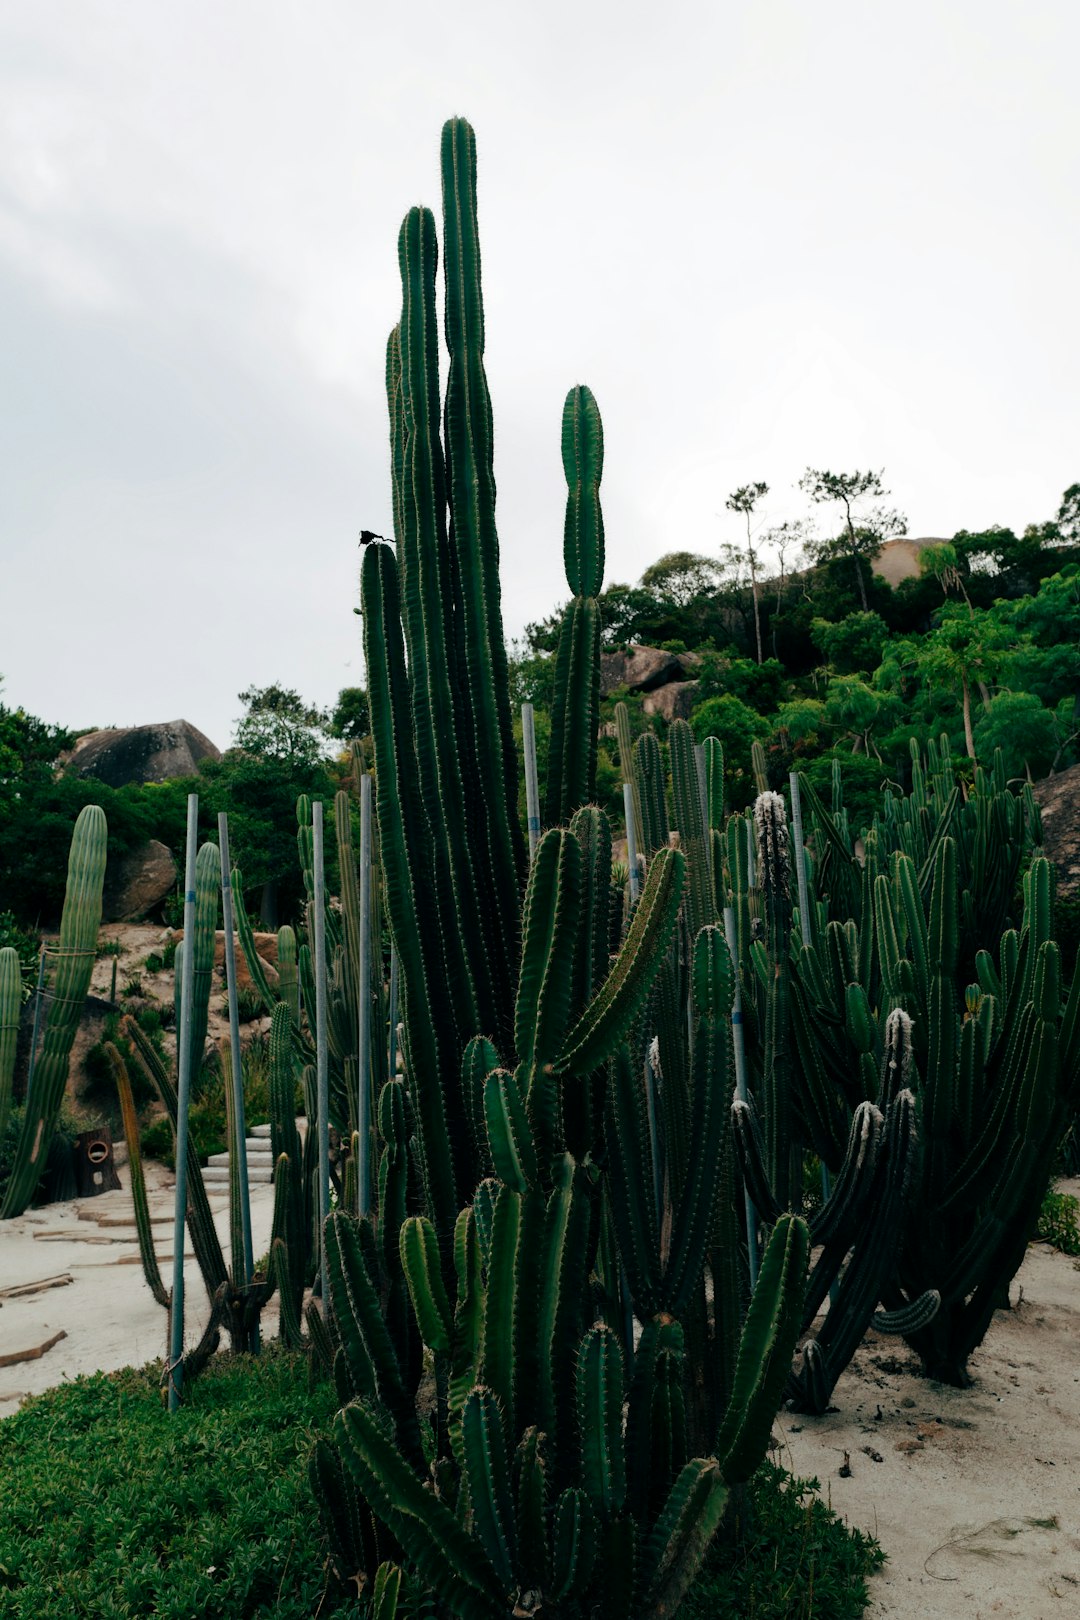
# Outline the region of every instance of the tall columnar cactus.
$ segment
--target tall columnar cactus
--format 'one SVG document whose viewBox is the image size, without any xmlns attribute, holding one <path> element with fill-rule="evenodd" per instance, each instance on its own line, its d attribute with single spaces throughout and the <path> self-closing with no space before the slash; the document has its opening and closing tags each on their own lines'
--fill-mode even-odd
<svg viewBox="0 0 1080 1620">
<path fill-rule="evenodd" d="M 13 1082 L 22 998 L 22 979 L 18 952 L 12 947 L 5 947 L 0 950 L 0 1141 L 6 1133 L 13 1097 Z"/>
<path fill-rule="evenodd" d="M 586 386 L 571 388 L 564 405 L 562 425 L 562 457 L 568 492 L 564 530 L 564 566 L 572 595 L 560 633 L 556 663 L 545 816 L 549 824 L 568 821 L 578 808 L 594 798 L 599 716 L 599 654 L 601 627 L 598 597 L 602 588 L 604 565 L 604 527 L 599 492 L 603 463 L 603 427 L 595 398 Z"/>
<path fill-rule="evenodd" d="M 32 1198 L 44 1168 L 63 1097 L 72 1046 L 91 979 L 101 915 L 101 899 L 107 852 L 107 827 L 104 812 L 92 804 L 81 811 L 73 831 L 59 941 L 51 951 L 55 972 L 49 994 L 49 1010 L 41 1052 L 35 1067 L 32 1092 L 27 1101 L 11 1173 L 0 1212 L 0 1219 L 22 1214 Z"/>
</svg>

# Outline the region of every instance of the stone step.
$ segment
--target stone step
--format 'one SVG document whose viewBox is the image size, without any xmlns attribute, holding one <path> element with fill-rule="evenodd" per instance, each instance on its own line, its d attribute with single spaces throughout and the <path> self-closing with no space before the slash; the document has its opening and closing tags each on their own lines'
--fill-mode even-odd
<svg viewBox="0 0 1080 1620">
<path fill-rule="evenodd" d="M 273 1164 L 273 1157 L 267 1150 L 249 1150 L 246 1155 L 248 1167 L 271 1168 Z M 213 1167 L 228 1167 L 230 1160 L 229 1152 L 220 1152 L 209 1156 L 208 1164 Z"/>
<path fill-rule="evenodd" d="M 211 1165 L 203 1170 L 203 1180 L 208 1190 L 218 1186 L 227 1187 L 229 1183 L 229 1170 L 227 1165 Z M 248 1184 L 263 1184 L 272 1182 L 272 1167 L 268 1165 L 264 1168 L 249 1163 L 248 1172 Z"/>
</svg>

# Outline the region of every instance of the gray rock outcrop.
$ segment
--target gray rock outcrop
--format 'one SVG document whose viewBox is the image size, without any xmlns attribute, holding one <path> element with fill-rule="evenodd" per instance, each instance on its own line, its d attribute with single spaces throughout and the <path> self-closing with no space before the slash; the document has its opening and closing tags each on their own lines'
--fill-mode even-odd
<svg viewBox="0 0 1080 1620">
<path fill-rule="evenodd" d="M 601 653 L 601 695 L 606 696 L 621 687 L 638 692 L 652 692 L 673 682 L 684 682 L 700 664 L 700 655 L 690 652 L 676 654 L 662 649 L 634 645 L 620 651 Z"/>
<path fill-rule="evenodd" d="M 89 733 L 79 739 L 63 764 L 65 773 L 100 781 L 117 789 L 128 783 L 160 782 L 196 774 L 201 759 L 221 759 L 221 753 L 209 739 L 190 723 L 182 719 L 171 722 L 127 728 L 110 729 Z"/>
<path fill-rule="evenodd" d="M 1075 895 L 1080 887 L 1080 765 L 1074 765 L 1036 783 L 1033 792 L 1040 807 L 1045 853 L 1057 867 L 1057 894 L 1063 897 Z"/>
<path fill-rule="evenodd" d="M 158 840 L 151 840 L 108 864 L 102 898 L 103 920 L 107 922 L 134 922 L 142 920 L 162 902 L 175 886 L 178 875 L 176 863 L 169 849 Z"/>
</svg>

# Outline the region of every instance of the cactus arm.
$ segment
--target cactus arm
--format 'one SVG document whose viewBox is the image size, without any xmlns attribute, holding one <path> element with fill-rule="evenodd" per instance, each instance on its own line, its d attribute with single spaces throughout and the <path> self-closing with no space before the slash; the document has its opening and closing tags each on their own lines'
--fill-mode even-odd
<svg viewBox="0 0 1080 1620">
<path fill-rule="evenodd" d="M 553 1596 L 557 1601 L 586 1591 L 594 1567 L 598 1529 L 595 1513 L 585 1492 L 576 1487 L 567 1487 L 558 1498 L 553 1519 L 551 1560 Z"/>
<path fill-rule="evenodd" d="M 188 1138 L 188 1198 L 187 1221 L 196 1258 L 209 1297 L 212 1302 L 221 1285 L 227 1281 L 227 1273 L 215 1227 L 196 1149 Z M 133 1018 L 127 1017 L 122 1020 L 122 1034 L 131 1041 L 136 1056 L 165 1109 L 175 1136 L 177 1121 L 177 1094 L 171 1079 L 149 1038 Z"/>
<path fill-rule="evenodd" d="M 604 568 L 604 525 L 599 493 L 604 451 L 602 422 L 595 398 L 587 387 L 579 386 L 570 390 L 565 402 L 562 423 L 562 459 L 568 490 L 564 529 L 564 567 L 572 595 L 576 597 L 597 597 L 602 587 Z"/>
<path fill-rule="evenodd" d="M 481 800 L 493 903 L 491 925 L 506 951 L 505 967 L 512 972 L 515 963 L 521 876 L 525 865 L 524 841 L 517 815 L 518 766 L 513 737 L 499 579 L 499 541 L 496 527 L 491 404 L 484 367 L 484 321 L 476 199 L 475 133 L 465 119 L 449 119 L 442 132 L 445 297 L 444 328 L 450 358 L 446 389 L 445 424 L 454 552 L 460 584 L 465 656 L 462 688 L 472 729 L 472 760 L 490 787 Z"/>
<path fill-rule="evenodd" d="M 108 1041 L 105 1049 L 119 1097 L 124 1134 L 127 1146 L 136 1226 L 141 1260 L 146 1282 L 158 1304 L 168 1309 L 170 1295 L 162 1280 L 156 1254 L 143 1167 L 138 1122 L 130 1081 L 125 1064 L 114 1044 Z"/>
<path fill-rule="evenodd" d="M 549 1585 L 547 1492 L 545 1462 L 545 1435 L 535 1427 L 527 1429 L 517 1447 L 515 1462 L 516 1489 L 515 1494 L 515 1516 L 517 1532 L 517 1558 L 524 1589 L 543 1590 Z"/>
<path fill-rule="evenodd" d="M 788 1377 L 800 1322 L 808 1253 L 808 1233 L 803 1221 L 787 1214 L 777 1222 L 767 1247 L 741 1338 L 731 1399 L 716 1442 L 723 1479 L 730 1485 L 748 1479 L 764 1455 L 773 1419 Z"/>
<path fill-rule="evenodd" d="M 490 1390 L 477 1386 L 466 1398 L 462 1416 L 462 1435 L 465 1476 L 468 1484 L 473 1531 L 481 1543 L 505 1590 L 513 1591 L 516 1554 L 514 1515 L 502 1422 L 498 1404 Z"/>
<path fill-rule="evenodd" d="M 446 1152 L 448 1129 L 446 1101 L 440 1075 L 456 1071 L 460 1052 L 445 1049 L 437 1031 L 455 1026 L 445 1007 L 445 982 L 429 972 L 429 963 L 438 963 L 442 944 L 432 936 L 432 921 L 418 901 L 413 874 L 430 869 L 430 844 L 417 801 L 417 765 L 410 718 L 396 565 L 389 546 L 368 546 L 362 576 L 365 649 L 376 761 L 378 820 L 381 831 L 387 911 L 400 962 L 409 1060 L 415 1082 L 422 1167 L 437 1229 L 450 1231 L 459 1205 L 453 1156 Z"/>
<path fill-rule="evenodd" d="M 686 1464 L 672 1486 L 669 1497 L 648 1538 L 643 1561 L 642 1582 L 644 1593 L 643 1620 L 660 1620 L 675 1613 L 699 1571 L 726 1509 L 729 1492 L 722 1474 L 714 1459 L 694 1459 Z"/>
<path fill-rule="evenodd" d="M 461 1620 L 503 1620 L 506 1600 L 496 1573 L 480 1544 L 468 1533 L 448 1507 L 429 1491 L 400 1455 L 371 1412 L 360 1402 L 347 1405 L 334 1421 L 335 1438 L 364 1498 L 392 1531 L 420 1573 Z"/>
<path fill-rule="evenodd" d="M 907 1335 L 925 1327 L 934 1319 L 941 1302 L 941 1294 L 935 1289 L 928 1289 L 907 1305 L 890 1311 L 876 1311 L 871 1319 L 875 1332 L 887 1335 Z"/>
<path fill-rule="evenodd" d="M 703 814 L 701 783 L 697 764 L 693 732 L 685 720 L 675 719 L 669 729 L 668 740 L 671 769 L 675 826 L 679 834 L 679 845 L 687 860 L 686 912 L 691 937 L 717 920 L 708 858 L 709 852 Z"/>
<path fill-rule="evenodd" d="M 642 818 L 641 835 L 646 857 L 650 859 L 656 851 L 667 846 L 669 841 L 668 815 L 664 791 L 665 772 L 660 746 L 654 734 L 646 731 L 635 742 L 633 750 L 634 781 L 639 797 Z"/>
<path fill-rule="evenodd" d="M 423 1455 L 415 1408 L 404 1384 L 398 1360 L 384 1320 L 378 1294 L 371 1277 L 361 1241 L 360 1222 L 340 1211 L 330 1214 L 326 1224 L 326 1259 L 332 1308 L 346 1349 L 359 1365 L 368 1358 L 376 1375 L 380 1397 L 394 1419 L 395 1431 L 403 1455 L 419 1464 Z"/>
<path fill-rule="evenodd" d="M 409 1217 L 402 1226 L 400 1233 L 400 1257 L 418 1327 L 424 1342 L 436 1353 L 449 1354 L 452 1346 L 453 1324 L 449 1302 L 442 1277 L 441 1262 L 436 1234 L 433 1225 L 425 1217 Z"/>
<path fill-rule="evenodd" d="M 278 997 L 270 984 L 263 962 L 256 949 L 254 936 L 243 900 L 243 880 L 241 870 L 234 866 L 231 873 L 231 888 L 237 899 L 234 918 L 241 947 L 251 980 L 262 1000 L 265 1013 L 271 1014 Z"/>
<path fill-rule="evenodd" d="M 549 824 L 569 821 L 575 811 L 594 796 L 599 714 L 599 658 L 601 626 L 599 605 L 595 599 L 574 598 L 566 607 L 556 655 L 546 791 L 545 818 Z"/>
<path fill-rule="evenodd" d="M 659 1203 L 649 1148 L 649 1132 L 643 1082 L 626 1046 L 621 1047 L 612 1065 L 604 1124 L 609 1164 L 610 1205 L 618 1239 L 619 1251 L 628 1276 L 636 1309 L 642 1315 L 650 1315 L 660 1308 L 661 1286 L 657 1213 Z"/>
<path fill-rule="evenodd" d="M 509 1432 L 515 1432 L 514 1405 L 514 1311 L 518 1246 L 522 1220 L 522 1196 L 503 1185 L 496 1195 L 492 1220 L 480 1350 L 480 1379 L 502 1403 Z"/>
<path fill-rule="evenodd" d="M 576 1379 L 581 1455 L 581 1475 L 584 1490 L 602 1519 L 610 1519 L 621 1511 L 625 1497 L 625 1462 L 622 1429 L 623 1390 L 623 1364 L 618 1338 L 611 1328 L 599 1323 L 587 1332 L 579 1348 Z"/>
<path fill-rule="evenodd" d="M 681 899 L 686 861 L 679 851 L 663 850 L 656 855 L 650 866 L 647 881 L 626 938 L 605 983 L 571 1031 L 556 1067 L 575 1075 L 587 1074 L 613 1055 L 649 992 L 673 933 Z"/>
<path fill-rule="evenodd" d="M 550 1063 L 564 1038 L 571 1008 L 573 963 L 580 916 L 582 854 L 578 839 L 564 829 L 552 829 L 544 835 L 532 862 L 524 910 L 521 966 L 515 1012 L 515 1042 L 520 1063 L 530 1072 L 536 1064 Z"/>
<path fill-rule="evenodd" d="M 484 1084 L 484 1105 L 491 1156 L 498 1179 L 518 1192 L 524 1192 L 539 1179 L 537 1159 L 524 1101 L 521 1097 L 515 1076 L 507 1071 L 497 1069 L 489 1074 Z"/>
<path fill-rule="evenodd" d="M 582 1308 L 575 1285 L 580 1257 L 588 1241 L 589 1210 L 577 1187 L 574 1162 L 566 1155 L 559 1168 L 556 1185 L 548 1200 L 543 1263 L 541 1270 L 536 1337 L 539 1353 L 539 1384 L 538 1421 L 545 1433 L 553 1437 L 559 1433 L 557 1401 L 569 1385 L 573 1352 L 580 1335 Z"/>
</svg>

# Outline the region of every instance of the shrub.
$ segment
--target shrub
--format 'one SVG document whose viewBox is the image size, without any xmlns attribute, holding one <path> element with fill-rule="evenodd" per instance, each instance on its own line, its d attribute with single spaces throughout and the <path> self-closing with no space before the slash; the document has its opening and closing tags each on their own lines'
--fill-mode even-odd
<svg viewBox="0 0 1080 1620">
<path fill-rule="evenodd" d="M 1080 1256 L 1080 1201 L 1075 1196 L 1055 1191 L 1051 1188 L 1045 1196 L 1039 1218 L 1036 1235 L 1039 1240 L 1046 1242 L 1066 1255 Z"/>
<path fill-rule="evenodd" d="M 346 1600 L 326 1592 L 317 1516 L 307 1487 L 306 1460 L 317 1428 L 327 1428 L 337 1403 L 328 1384 L 309 1392 L 305 1359 L 273 1348 L 259 1358 L 219 1357 L 189 1390 L 186 1406 L 178 1416 L 162 1410 L 157 1366 L 82 1379 L 34 1399 L 0 1425 L 0 1611 L 7 1620 L 68 1620 L 72 1616 L 153 1615 L 176 1620 L 198 1614 L 206 1620 L 244 1620 L 262 1616 L 293 1620 L 332 1613 Z"/>
</svg>

